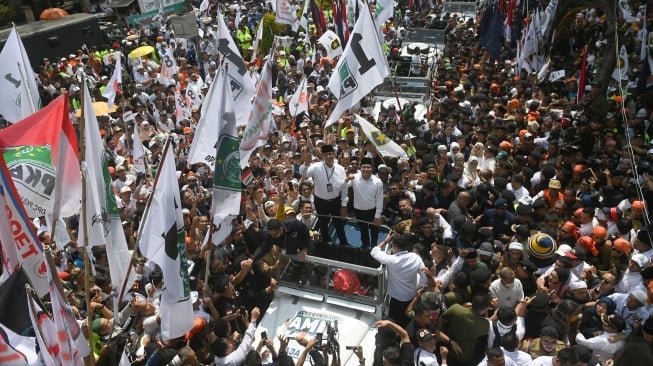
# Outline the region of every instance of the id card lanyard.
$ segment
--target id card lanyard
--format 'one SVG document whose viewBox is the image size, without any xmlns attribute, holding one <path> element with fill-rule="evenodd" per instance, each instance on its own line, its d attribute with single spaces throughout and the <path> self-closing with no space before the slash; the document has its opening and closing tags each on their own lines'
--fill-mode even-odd
<svg viewBox="0 0 653 366">
<path fill-rule="evenodd" d="M 331 182 L 330 181 L 335 171 L 335 165 L 332 167 L 330 175 L 325 162 L 323 163 L 325 171 L 327 182 L 326 189 L 327 187 L 327 192 L 333 192 L 333 186 Z"/>
</svg>

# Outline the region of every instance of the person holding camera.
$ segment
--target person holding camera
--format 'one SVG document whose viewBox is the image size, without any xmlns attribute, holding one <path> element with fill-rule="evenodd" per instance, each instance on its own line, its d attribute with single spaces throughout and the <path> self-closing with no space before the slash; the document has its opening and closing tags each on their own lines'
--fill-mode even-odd
<svg viewBox="0 0 653 366">
<path fill-rule="evenodd" d="M 212 346 L 212 350 L 215 355 L 214 362 L 216 366 L 233 365 L 241 365 L 245 363 L 245 358 L 251 347 L 254 337 L 254 333 L 256 329 L 258 320 L 260 316 L 260 310 L 256 307 L 252 309 L 251 318 L 246 310 L 237 312 L 241 321 L 246 325 L 246 329 L 239 343 L 237 341 L 236 337 L 234 337 L 227 331 L 227 337 L 222 337 L 213 342 Z"/>
</svg>

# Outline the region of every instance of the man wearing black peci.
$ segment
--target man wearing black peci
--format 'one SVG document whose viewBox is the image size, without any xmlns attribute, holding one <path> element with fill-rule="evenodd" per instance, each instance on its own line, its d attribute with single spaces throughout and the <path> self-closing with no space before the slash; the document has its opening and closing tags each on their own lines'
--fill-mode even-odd
<svg viewBox="0 0 653 366">
<path fill-rule="evenodd" d="M 345 234 L 344 225 L 344 220 L 340 218 L 334 218 L 341 216 L 341 204 L 347 206 L 347 192 L 345 183 L 347 176 L 345 169 L 335 161 L 335 155 L 333 145 L 323 145 L 321 149 L 322 155 L 322 161 L 311 163 L 306 160 L 300 169 L 304 180 L 312 177 L 314 188 L 314 202 L 316 211 L 318 215 L 318 225 L 320 232 L 323 241 L 328 241 L 329 231 L 329 223 L 333 220 L 340 245 L 349 245 Z"/>
</svg>

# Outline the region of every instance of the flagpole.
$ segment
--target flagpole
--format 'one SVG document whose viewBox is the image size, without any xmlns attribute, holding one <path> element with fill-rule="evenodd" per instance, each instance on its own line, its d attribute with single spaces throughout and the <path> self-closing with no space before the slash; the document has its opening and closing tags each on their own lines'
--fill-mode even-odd
<svg viewBox="0 0 653 366">
<path fill-rule="evenodd" d="M 25 78 L 22 67 L 20 62 L 17 62 L 17 64 L 21 79 L 27 92 L 26 94 L 27 100 L 28 101 L 31 108 L 30 108 L 32 113 L 36 112 L 36 108 L 37 108 L 34 104 L 32 97 L 30 88 L 26 78 Z M 21 105 L 22 103 L 22 96 L 21 98 Z"/>
<path fill-rule="evenodd" d="M 154 196 L 154 193 L 157 187 L 161 171 L 162 170 L 158 168 L 152 188 L 152 191 L 148 198 L 141 221 L 140 220 L 141 224 L 149 214 L 151 203 Z M 120 291 L 118 295 L 118 299 L 122 299 L 126 289 L 128 279 L 129 279 L 132 269 L 132 264 L 128 268 L 125 278 L 123 279 Z M 136 239 L 136 247 L 132 252 L 132 256 L 130 262 L 133 262 L 139 247 L 139 245 L 142 235 L 143 225 L 139 225 L 139 228 Z M 163 157 L 165 157 L 168 149 L 170 148 L 172 141 L 170 137 L 166 141 L 162 154 Z"/>
<path fill-rule="evenodd" d="M 88 253 L 88 234 L 87 205 L 86 188 L 87 184 L 86 175 L 87 169 L 83 166 L 81 178 L 82 186 L 81 214 L 83 236 L 87 243 L 81 243 L 84 247 L 84 283 L 85 289 L 84 293 L 87 309 L 87 325 L 90 335 L 87 340 L 91 351 L 88 357 L 89 365 L 93 366 L 95 362 L 93 350 L 93 346 L 92 325 L 94 310 L 91 305 L 90 288 L 90 269 L 91 265 Z M 86 121 L 85 122 L 87 104 L 85 95 L 88 91 L 86 81 L 86 77 L 83 73 L 82 78 L 82 84 L 84 96 L 81 105 L 81 111 L 79 123 L 80 127 L 80 139 L 81 143 L 79 155 L 80 161 L 85 162 L 85 153 L 87 141 L 85 137 Z"/>
</svg>

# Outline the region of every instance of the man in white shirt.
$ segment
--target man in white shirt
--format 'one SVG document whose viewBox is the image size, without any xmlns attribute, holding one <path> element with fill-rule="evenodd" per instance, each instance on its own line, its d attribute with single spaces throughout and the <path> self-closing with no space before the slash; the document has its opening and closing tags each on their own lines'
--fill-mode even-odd
<svg viewBox="0 0 653 366">
<path fill-rule="evenodd" d="M 624 272 L 615 289 L 616 292 L 621 293 L 628 293 L 636 289 L 642 282 L 642 277 L 640 273 L 647 265 L 650 261 L 642 254 L 638 253 L 632 255 L 628 263 L 628 266 L 625 272 Z"/>
<path fill-rule="evenodd" d="M 633 246 L 635 250 L 635 253 L 640 253 L 647 257 L 649 261 L 653 261 L 653 246 L 651 241 L 651 237 L 646 229 L 642 229 L 637 232 L 637 236 L 633 241 Z"/>
<path fill-rule="evenodd" d="M 618 315 L 604 315 L 601 319 L 603 332 L 599 335 L 588 339 L 580 332 L 576 335 L 576 342 L 593 350 L 593 354 L 597 357 L 600 362 L 604 362 L 612 358 L 615 352 L 624 346 L 625 340 L 621 338 L 622 333 L 626 328 L 626 323 L 624 319 Z M 610 338 L 620 339 L 616 341 L 609 341 Z"/>
<path fill-rule="evenodd" d="M 381 214 L 383 210 L 383 184 L 380 179 L 372 174 L 374 164 L 372 158 L 362 158 L 360 165 L 360 172 L 348 176 L 347 184 L 342 186 L 345 191 L 343 193 L 346 197 L 348 186 L 353 188 L 354 209 L 355 217 L 359 220 L 358 224 L 360 231 L 362 248 L 370 248 L 370 243 L 377 244 L 381 222 Z M 347 208 L 345 204 L 341 209 L 346 214 Z"/>
<path fill-rule="evenodd" d="M 519 339 L 514 332 L 509 332 L 502 337 L 501 342 L 502 349 L 504 354 L 506 358 L 510 359 L 515 362 L 519 366 L 532 366 L 533 362 L 531 356 L 527 353 L 523 351 L 519 350 Z"/>
<path fill-rule="evenodd" d="M 641 290 L 633 290 L 630 294 L 624 293 L 617 293 L 607 296 L 615 302 L 616 308 L 615 314 L 620 315 L 626 322 L 628 329 L 632 329 L 636 323 L 643 323 L 649 316 L 647 309 L 646 311 L 647 299 L 647 293 Z"/>
<path fill-rule="evenodd" d="M 335 162 L 335 155 L 333 145 L 322 145 L 322 161 L 310 164 L 310 161 L 306 161 L 300 168 L 300 172 L 304 180 L 312 178 L 314 185 L 314 205 L 319 218 L 318 223 L 320 234 L 324 241 L 328 241 L 329 224 L 333 220 L 340 245 L 348 245 L 344 227 L 344 219 L 334 217 L 340 217 L 341 213 L 341 205 L 346 206 L 347 202 L 346 190 L 342 189 L 347 176 L 344 168 L 339 164 Z"/>
<path fill-rule="evenodd" d="M 541 356 L 533 360 L 533 366 L 577 366 L 580 361 L 579 356 L 575 350 L 571 348 L 565 348 L 560 350 L 556 356 Z"/>
<path fill-rule="evenodd" d="M 498 300 L 497 306 L 505 306 L 509 308 L 514 308 L 518 302 L 522 301 L 524 297 L 524 294 L 521 281 L 515 281 L 515 273 L 511 267 L 503 267 L 499 274 L 499 278 L 492 282 L 489 288 L 491 295 Z"/>
<path fill-rule="evenodd" d="M 388 279 L 387 292 L 391 299 L 389 307 L 388 317 L 392 319 L 398 324 L 403 327 L 407 325 L 410 319 L 405 315 L 405 309 L 417 293 L 418 284 L 425 280 L 425 275 L 422 269 L 426 268 L 420 256 L 413 252 L 407 250 L 411 243 L 409 234 L 402 234 L 398 235 L 390 235 L 371 250 L 371 256 L 380 263 L 386 266 L 389 274 Z M 391 241 L 392 255 L 385 252 L 385 244 Z"/>
<path fill-rule="evenodd" d="M 487 352 L 486 356 L 477 366 L 517 366 L 517 364 L 511 359 L 505 356 L 503 350 L 498 347 L 490 348 Z"/>
<path fill-rule="evenodd" d="M 260 315 L 260 310 L 256 307 L 252 309 L 251 316 L 251 320 L 247 322 L 247 317 L 245 314 L 242 318 L 246 325 L 247 323 L 247 328 L 240 343 L 236 349 L 231 341 L 226 339 L 217 339 L 212 345 L 212 349 L 215 353 L 214 362 L 216 366 L 235 366 L 244 364 L 246 354 L 249 352 L 252 343 L 254 339 L 254 333 L 257 327 L 256 323 Z"/>
</svg>

